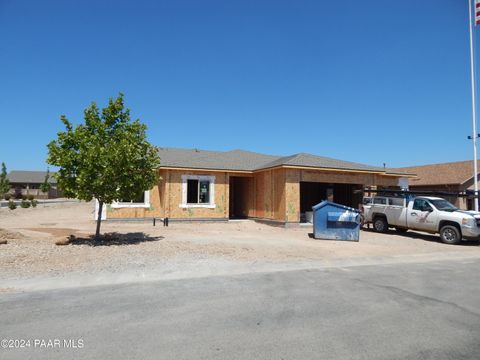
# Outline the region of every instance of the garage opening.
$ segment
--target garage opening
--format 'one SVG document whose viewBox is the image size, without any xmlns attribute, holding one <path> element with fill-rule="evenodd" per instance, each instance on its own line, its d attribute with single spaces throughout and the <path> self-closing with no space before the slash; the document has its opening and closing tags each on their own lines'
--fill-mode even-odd
<svg viewBox="0 0 480 360">
<path fill-rule="evenodd" d="M 324 200 L 327 200 L 354 208 L 358 208 L 362 201 L 363 194 L 362 192 L 363 186 L 359 184 L 322 183 L 318 182 L 300 182 L 300 204 L 301 222 L 305 222 L 309 220 L 311 215 L 312 207 Z"/>
<path fill-rule="evenodd" d="M 229 188 L 229 219 L 245 219 L 252 215 L 251 212 L 253 209 L 253 178 L 247 177 L 233 176 L 235 177 L 230 177 Z"/>
</svg>

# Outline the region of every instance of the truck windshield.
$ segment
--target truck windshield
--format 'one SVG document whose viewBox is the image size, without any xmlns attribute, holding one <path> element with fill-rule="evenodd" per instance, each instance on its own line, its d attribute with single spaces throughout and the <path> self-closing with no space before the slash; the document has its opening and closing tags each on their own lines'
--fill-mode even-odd
<svg viewBox="0 0 480 360">
<path fill-rule="evenodd" d="M 431 202 L 435 207 L 436 208 L 441 211 L 450 211 L 452 212 L 458 210 L 456 207 L 449 202 L 443 199 L 439 200 L 430 200 Z"/>
</svg>

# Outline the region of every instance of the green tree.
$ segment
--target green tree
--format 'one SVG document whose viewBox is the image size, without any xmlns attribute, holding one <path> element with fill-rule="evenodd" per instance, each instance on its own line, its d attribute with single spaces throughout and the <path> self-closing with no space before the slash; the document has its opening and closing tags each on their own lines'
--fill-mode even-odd
<svg viewBox="0 0 480 360">
<path fill-rule="evenodd" d="M 47 170 L 44 180 L 44 181 L 40 186 L 40 190 L 45 193 L 47 193 L 49 192 L 51 188 L 50 179 L 50 173 L 48 167 Z"/>
<path fill-rule="evenodd" d="M 0 196 L 2 197 L 7 193 L 8 193 L 10 189 L 10 185 L 9 181 L 7 177 L 7 171 L 6 166 L 4 162 L 2 162 L 0 176 Z"/>
<path fill-rule="evenodd" d="M 108 105 L 100 111 L 94 102 L 84 110 L 84 123 L 74 127 L 63 114 L 60 119 L 66 127 L 66 131 L 57 133 L 57 139 L 48 144 L 48 163 L 59 167 L 56 177 L 58 185 L 67 197 L 88 201 L 97 198 L 99 205 L 96 232 L 96 239 L 100 234 L 101 220 L 103 205 L 116 201 L 136 198 L 140 192 L 151 189 L 157 181 L 158 167 L 160 163 L 157 149 L 146 140 L 146 125 L 142 124 L 140 120 L 130 121 L 130 111 L 124 107 L 123 93 L 115 99 L 110 98 Z"/>
</svg>

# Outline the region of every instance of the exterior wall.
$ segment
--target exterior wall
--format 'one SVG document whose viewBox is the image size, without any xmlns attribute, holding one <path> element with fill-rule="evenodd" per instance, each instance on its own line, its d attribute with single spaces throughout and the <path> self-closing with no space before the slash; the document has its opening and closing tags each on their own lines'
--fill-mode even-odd
<svg viewBox="0 0 480 360">
<path fill-rule="evenodd" d="M 167 170 L 163 180 L 167 182 L 166 187 L 164 216 L 176 219 L 223 219 L 228 218 L 228 203 L 229 195 L 228 191 L 229 177 L 228 173 L 224 172 L 197 172 L 187 171 Z M 214 196 L 215 208 L 210 208 L 194 207 L 184 208 L 180 207 L 182 200 L 182 175 L 197 175 L 214 176 Z"/>
<path fill-rule="evenodd" d="M 247 176 L 252 179 L 248 183 L 247 199 L 243 199 L 248 217 L 285 222 L 300 222 L 300 181 L 307 181 L 314 182 L 360 184 L 367 186 L 375 185 L 382 186 L 397 186 L 399 177 L 385 176 L 371 174 L 293 169 L 282 168 L 262 171 L 252 174 L 206 171 L 169 170 L 165 169 L 159 171 L 161 178 L 150 193 L 150 208 L 115 208 L 107 205 L 107 218 L 141 218 L 164 217 L 183 220 L 208 219 L 224 220 L 229 218 L 229 185 L 231 176 Z M 190 206 L 186 208 L 181 206 L 182 202 L 182 175 L 195 175 L 214 176 L 214 190 L 215 208 Z"/>
<path fill-rule="evenodd" d="M 106 206 L 107 215 L 107 219 L 124 218 L 146 218 L 161 217 L 162 210 L 160 204 L 160 182 L 158 185 L 154 186 L 154 188 L 150 190 L 150 208 L 137 207 L 133 208 L 129 207 L 113 208 L 110 204 Z"/>
<path fill-rule="evenodd" d="M 13 196 L 18 195 L 32 195 L 38 199 L 48 199 L 57 198 L 63 196 L 62 192 L 58 189 L 56 184 L 51 186 L 51 188 L 48 193 L 44 192 L 40 190 L 41 183 L 10 183 L 11 188 L 8 193 Z"/>
<path fill-rule="evenodd" d="M 255 206 L 254 217 L 261 219 L 275 220 L 280 221 L 285 221 L 285 180 L 286 173 L 284 169 L 277 169 L 273 170 L 269 170 L 256 173 L 254 178 L 255 188 Z"/>
<path fill-rule="evenodd" d="M 111 205 L 107 207 L 107 218 L 140 218 L 167 217 L 175 219 L 224 219 L 228 218 L 228 202 L 229 196 L 228 192 L 229 174 L 225 172 L 209 172 L 170 170 L 160 170 L 160 179 L 157 184 L 150 192 L 150 208 L 113 208 Z M 214 176 L 214 196 L 215 208 L 195 207 L 191 206 L 187 208 L 181 207 L 182 201 L 182 175 L 197 175 Z"/>
<path fill-rule="evenodd" d="M 300 182 L 302 178 L 302 170 L 288 169 L 286 171 L 286 222 L 300 222 Z"/>
</svg>

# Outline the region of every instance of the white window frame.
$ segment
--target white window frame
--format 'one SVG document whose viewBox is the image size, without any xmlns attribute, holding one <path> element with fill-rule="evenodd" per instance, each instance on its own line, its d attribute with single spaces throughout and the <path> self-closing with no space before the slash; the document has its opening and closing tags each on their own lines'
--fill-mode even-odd
<svg viewBox="0 0 480 360">
<path fill-rule="evenodd" d="M 144 201 L 143 203 L 125 202 L 113 202 L 111 205 L 112 208 L 150 208 L 150 192 L 151 191 L 147 190 L 144 195 Z"/>
<path fill-rule="evenodd" d="M 216 208 L 215 201 L 215 195 L 214 191 L 215 185 L 215 176 L 201 175 L 182 175 L 182 202 L 179 206 L 182 208 Z M 209 181 L 210 185 L 209 192 L 209 198 L 210 202 L 208 203 L 191 204 L 187 203 L 187 188 L 188 180 Z"/>
</svg>

